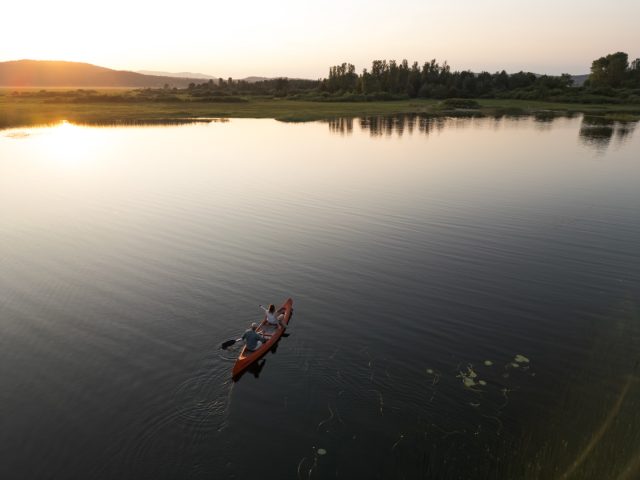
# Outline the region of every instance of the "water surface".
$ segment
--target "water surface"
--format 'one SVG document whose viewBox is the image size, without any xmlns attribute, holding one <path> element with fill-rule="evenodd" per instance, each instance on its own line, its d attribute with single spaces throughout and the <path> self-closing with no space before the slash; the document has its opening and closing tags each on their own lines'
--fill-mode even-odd
<svg viewBox="0 0 640 480">
<path fill-rule="evenodd" d="M 0 477 L 5 478 L 246 478 L 257 473 L 264 478 L 638 478 L 640 438 L 639 402 L 640 292 L 640 137 L 632 125 L 581 118 L 435 118 L 402 116 L 294 124 L 248 119 L 169 126 L 85 127 L 65 123 L 50 127 L 0 131 L 0 414 Z M 221 341 L 238 336 L 259 314 L 258 303 L 280 302 L 293 296 L 295 311 L 288 336 L 254 369 L 234 383 L 229 376 L 237 350 L 219 350 Z"/>
</svg>

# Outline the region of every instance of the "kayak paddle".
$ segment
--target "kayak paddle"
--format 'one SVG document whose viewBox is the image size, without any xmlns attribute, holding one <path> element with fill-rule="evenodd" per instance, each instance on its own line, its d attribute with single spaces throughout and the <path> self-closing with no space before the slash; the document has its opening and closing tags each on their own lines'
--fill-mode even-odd
<svg viewBox="0 0 640 480">
<path fill-rule="evenodd" d="M 232 345 L 233 345 L 237 342 L 242 340 L 242 338 L 238 338 L 236 339 L 230 339 L 222 343 L 221 346 L 222 349 L 225 349 Z"/>
</svg>

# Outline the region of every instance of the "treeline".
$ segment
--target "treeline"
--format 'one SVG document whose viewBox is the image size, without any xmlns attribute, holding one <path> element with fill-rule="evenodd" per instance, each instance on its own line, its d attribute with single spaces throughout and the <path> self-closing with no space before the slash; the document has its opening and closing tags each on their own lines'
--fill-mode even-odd
<svg viewBox="0 0 640 480">
<path fill-rule="evenodd" d="M 572 83 L 569 74 L 557 77 L 521 72 L 509 75 L 504 71 L 493 74 L 486 72 L 476 74 L 470 71 L 454 72 L 446 62 L 440 65 L 435 59 L 420 66 L 415 61 L 410 67 L 406 59 L 399 63 L 395 61 L 375 60 L 370 70 L 364 69 L 360 75 L 356 73 L 354 65 L 346 63 L 330 68 L 329 77 L 318 81 L 297 79 L 278 78 L 252 82 L 241 80 L 226 79 L 210 80 L 201 84 L 191 83 L 187 90 L 188 94 L 196 99 L 227 96 L 266 96 L 318 100 L 386 100 L 417 97 L 442 99 L 449 98 L 472 98 L 493 97 L 498 93 L 519 89 L 534 87 L 546 94 L 549 90 L 564 89 Z"/>
<path fill-rule="evenodd" d="M 441 66 L 435 59 L 420 66 L 416 61 L 410 67 L 406 59 L 399 63 L 394 60 L 377 60 L 373 62 L 370 70 L 364 69 L 361 75 L 356 75 L 354 65 L 346 63 L 330 68 L 329 77 L 323 80 L 319 90 L 331 93 L 344 92 L 364 94 L 383 92 L 399 95 L 405 95 L 410 98 L 422 97 L 426 98 L 481 97 L 515 89 L 533 87 L 549 89 L 565 88 L 571 84 L 571 75 L 563 75 L 559 77 L 545 76 L 537 76 L 532 73 L 521 72 L 510 75 L 503 71 L 492 74 L 487 72 L 476 73 L 469 71 L 453 71 L 445 61 Z"/>
<path fill-rule="evenodd" d="M 260 95 L 268 96 L 283 97 L 304 93 L 315 90 L 319 87 L 320 80 L 292 79 L 281 77 L 279 78 L 267 79 L 251 82 L 244 80 L 234 80 L 233 78 L 213 80 L 200 84 L 191 83 L 187 89 L 190 95 L 194 97 L 223 96 Z"/>
<path fill-rule="evenodd" d="M 510 74 L 503 70 L 497 73 L 462 71 L 452 71 L 447 62 L 440 64 L 434 59 L 423 64 L 382 60 L 373 61 L 370 69 L 364 69 L 361 74 L 357 74 L 354 65 L 347 63 L 331 67 L 328 78 L 321 80 L 319 91 L 325 93 L 325 97 L 342 97 L 346 99 L 379 99 L 381 92 L 391 98 L 434 98 L 438 99 L 455 98 L 505 98 L 595 103 L 632 101 L 640 103 L 640 58 L 629 64 L 627 54 L 619 52 L 593 61 L 591 76 L 583 87 L 574 87 L 571 75 L 563 74 L 559 76 L 539 75 L 529 72 L 521 72 Z"/>
</svg>

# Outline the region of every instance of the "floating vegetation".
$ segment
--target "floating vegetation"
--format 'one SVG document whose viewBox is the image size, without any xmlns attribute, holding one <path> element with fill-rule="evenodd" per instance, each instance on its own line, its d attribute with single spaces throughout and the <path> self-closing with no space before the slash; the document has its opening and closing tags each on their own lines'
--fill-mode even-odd
<svg viewBox="0 0 640 480">
<path fill-rule="evenodd" d="M 499 407 L 499 410 L 501 410 L 506 407 L 509 402 L 509 400 L 508 393 L 512 391 L 511 390 L 506 388 L 503 388 L 501 391 L 502 394 L 505 399 L 504 403 Z"/>
<path fill-rule="evenodd" d="M 317 454 L 320 455 L 325 455 L 327 454 L 327 450 L 323 448 L 318 448 L 317 450 Z"/>
<path fill-rule="evenodd" d="M 463 376 L 463 384 L 467 387 L 472 387 L 477 384 L 476 383 L 471 377 Z"/>
<path fill-rule="evenodd" d="M 327 418 L 321 421 L 317 426 L 317 430 L 319 430 L 322 425 L 326 423 L 331 421 L 334 417 L 334 413 L 331 408 L 329 404 L 327 404 L 328 409 L 330 413 L 330 416 Z"/>
<path fill-rule="evenodd" d="M 485 366 L 489 366 L 488 367 L 493 365 L 493 362 L 490 360 L 485 360 L 484 363 Z"/>
<path fill-rule="evenodd" d="M 373 389 L 369 391 L 371 391 L 375 392 L 378 394 L 379 402 L 379 411 L 381 416 L 384 416 L 383 410 L 384 408 L 384 402 L 382 393 L 379 390 Z"/>
<path fill-rule="evenodd" d="M 516 363 L 528 363 L 530 362 L 528 358 L 522 355 L 518 354 L 519 355 L 516 355 L 514 359 Z"/>
<path fill-rule="evenodd" d="M 433 379 L 432 384 L 434 385 L 438 383 L 440 378 L 440 374 L 432 369 L 430 368 L 429 367 L 426 371 L 427 374 L 433 376 Z"/>
<path fill-rule="evenodd" d="M 510 363 L 510 366 L 514 368 L 518 368 L 521 366 L 517 363 L 515 362 L 511 362 L 513 363 Z"/>
<path fill-rule="evenodd" d="M 457 377 L 462 379 L 463 385 L 468 388 L 472 388 L 478 385 L 487 385 L 483 380 L 475 380 L 478 376 L 474 370 L 471 364 L 468 364 L 466 372 L 460 371 Z"/>
<path fill-rule="evenodd" d="M 503 428 L 503 424 L 501 420 L 496 416 L 483 415 L 483 417 L 494 420 L 497 422 L 498 426 L 498 428 L 496 432 L 496 435 L 500 435 L 501 432 Z"/>
<path fill-rule="evenodd" d="M 303 457 L 300 461 L 297 468 L 297 475 L 299 480 L 302 480 L 301 473 L 301 469 L 306 459 L 306 457 Z"/>
<path fill-rule="evenodd" d="M 395 442 L 391 448 L 391 451 L 393 451 L 402 440 L 404 438 L 404 434 L 400 434 L 400 435 L 399 439 Z"/>
</svg>

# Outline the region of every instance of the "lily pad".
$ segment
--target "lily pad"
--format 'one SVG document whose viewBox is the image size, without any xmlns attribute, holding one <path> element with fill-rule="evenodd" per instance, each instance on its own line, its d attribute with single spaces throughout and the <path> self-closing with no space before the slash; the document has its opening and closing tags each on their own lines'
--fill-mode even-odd
<svg viewBox="0 0 640 480">
<path fill-rule="evenodd" d="M 464 377 L 463 378 L 463 384 L 467 387 L 471 387 L 477 384 L 476 383 L 472 378 L 466 376 Z"/>
</svg>

